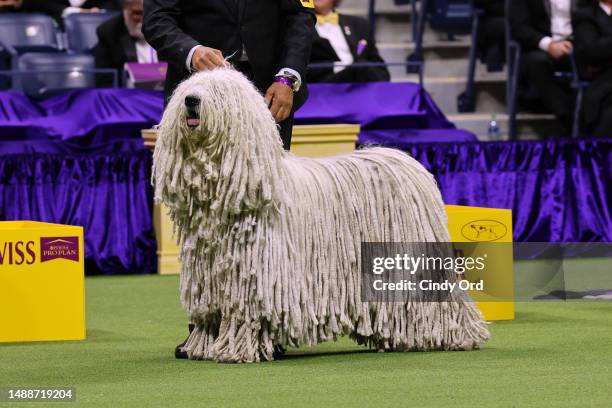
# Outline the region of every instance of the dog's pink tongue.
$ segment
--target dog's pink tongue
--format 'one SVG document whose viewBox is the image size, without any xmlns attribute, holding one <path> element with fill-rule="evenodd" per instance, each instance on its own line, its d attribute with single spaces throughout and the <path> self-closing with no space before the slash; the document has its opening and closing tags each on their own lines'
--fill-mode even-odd
<svg viewBox="0 0 612 408">
<path fill-rule="evenodd" d="M 190 127 L 195 127 L 199 126 L 200 122 L 200 119 L 196 118 L 187 118 L 187 125 Z"/>
</svg>

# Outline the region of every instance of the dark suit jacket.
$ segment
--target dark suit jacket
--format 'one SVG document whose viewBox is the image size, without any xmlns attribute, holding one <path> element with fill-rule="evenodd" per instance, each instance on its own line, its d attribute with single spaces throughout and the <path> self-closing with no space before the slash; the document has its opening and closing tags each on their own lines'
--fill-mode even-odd
<svg viewBox="0 0 612 408">
<path fill-rule="evenodd" d="M 355 62 L 384 62 L 379 53 L 369 27 L 367 20 L 359 17 L 339 14 L 339 24 Z M 361 82 L 390 81 L 390 76 L 386 67 L 354 68 L 349 67 L 335 75 L 332 69 L 311 69 L 308 73 L 308 82 Z M 312 63 L 323 63 L 340 61 L 340 59 L 328 40 L 320 37 L 315 30 L 310 61 Z M 362 39 L 367 42 L 365 48 L 358 53 L 359 43 Z"/>
<path fill-rule="evenodd" d="M 604 106 L 612 102 L 604 103 L 604 99 L 612 97 L 612 16 L 607 15 L 597 3 L 592 6 L 577 9 L 574 13 L 573 19 L 576 59 L 583 77 L 593 81 L 585 93 L 583 108 L 585 123 L 589 126 L 594 124 L 598 119 Z"/>
<path fill-rule="evenodd" d="M 539 43 L 545 36 L 551 36 L 551 5 L 550 0 L 510 0 L 510 20 L 513 38 L 520 44 L 523 52 L 539 49 Z M 572 9 L 575 8 L 576 1 L 572 0 Z"/>
<path fill-rule="evenodd" d="M 95 59 L 96 68 L 109 68 L 116 69 L 120 78 L 123 71 L 123 67 L 126 62 L 137 62 L 137 57 L 135 41 L 129 34 L 122 15 L 107 20 L 97 28 L 98 43 L 93 51 Z M 99 86 L 110 86 L 112 82 L 110 78 L 102 77 L 97 81 Z"/>
<path fill-rule="evenodd" d="M 255 84 L 262 93 L 268 88 L 279 69 L 285 67 L 296 70 L 304 79 L 306 67 L 309 57 L 315 22 L 314 10 L 303 7 L 299 0 L 149 0 L 145 2 L 145 13 L 143 31 L 148 42 L 156 49 L 161 60 L 168 61 L 169 65 L 166 87 L 166 95 L 170 94 L 180 82 L 190 74 L 185 65 L 188 54 L 192 48 L 198 44 L 218 49 L 226 56 L 238 51 L 233 60 L 238 59 L 243 43 L 250 63 Z M 299 104 L 299 93 L 294 104 Z"/>
<path fill-rule="evenodd" d="M 66 8 L 70 6 L 69 0 L 24 0 L 24 4 L 23 7 L 24 11 L 45 13 L 54 18 L 60 26 L 63 26 L 62 12 Z M 102 9 L 114 10 L 115 9 L 120 9 L 119 0 L 88 0 L 80 7 L 85 8 L 91 8 L 96 7 Z"/>
</svg>

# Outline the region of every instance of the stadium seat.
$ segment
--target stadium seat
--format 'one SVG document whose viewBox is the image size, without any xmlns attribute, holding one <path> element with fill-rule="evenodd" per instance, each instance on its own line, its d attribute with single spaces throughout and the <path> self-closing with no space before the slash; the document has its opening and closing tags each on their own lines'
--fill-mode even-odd
<svg viewBox="0 0 612 408">
<path fill-rule="evenodd" d="M 0 15 L 0 45 L 5 50 L 12 54 L 19 53 L 45 51 L 56 51 L 60 48 L 58 43 L 56 23 L 52 18 L 43 14 L 29 13 L 5 13 Z"/>
<path fill-rule="evenodd" d="M 376 0 L 368 0 L 368 19 L 370 26 L 370 30 L 373 37 L 375 37 L 376 29 Z M 416 0 L 394 0 L 394 4 L 400 6 L 410 4 L 411 6 L 411 18 L 414 23 L 416 17 L 418 16 L 416 4 Z M 413 23 L 412 28 L 412 37 L 413 41 L 415 40 L 417 31 L 417 25 Z"/>
<path fill-rule="evenodd" d="M 417 18 L 413 26 L 416 26 L 414 33 L 415 50 L 408 58 L 409 62 L 423 61 L 422 49 L 425 26 L 425 21 L 428 15 L 431 28 L 437 31 L 445 32 L 448 36 L 449 40 L 453 39 L 454 35 L 469 33 L 472 27 L 473 11 L 472 0 L 421 0 L 421 11 L 417 14 Z M 410 65 L 407 72 L 411 72 Z M 413 12 L 417 8 L 413 6 Z"/>
<path fill-rule="evenodd" d="M 27 53 L 18 58 L 18 68 L 20 72 L 20 81 L 14 81 L 16 88 L 31 96 L 44 96 L 68 89 L 95 87 L 95 65 L 93 56 L 57 53 Z"/>
<path fill-rule="evenodd" d="M 43 14 L 17 13 L 0 13 L 0 71 L 16 69 L 17 59 L 18 55 L 27 52 L 46 52 L 59 51 L 59 47 L 56 22 L 51 18 Z M 12 87 L 10 79 L 6 75 L 0 78 L 0 90 L 8 89 Z"/>
<path fill-rule="evenodd" d="M 105 21 L 118 15 L 118 12 L 107 11 L 109 12 L 87 13 L 75 13 L 68 16 L 65 20 L 65 28 L 68 51 L 74 53 L 90 53 L 98 41 L 96 30 Z"/>
<path fill-rule="evenodd" d="M 429 9 L 431 14 L 430 19 L 430 25 L 432 29 L 445 32 L 450 36 L 457 34 L 465 34 L 469 32 L 472 21 L 472 5 L 470 0 L 429 0 L 431 5 Z"/>
</svg>

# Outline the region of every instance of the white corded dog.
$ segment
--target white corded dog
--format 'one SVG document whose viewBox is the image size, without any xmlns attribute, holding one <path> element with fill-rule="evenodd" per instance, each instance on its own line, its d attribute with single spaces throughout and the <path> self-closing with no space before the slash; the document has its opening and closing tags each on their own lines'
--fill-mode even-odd
<svg viewBox="0 0 612 408">
<path fill-rule="evenodd" d="M 489 332 L 479 312 L 464 292 L 452 293 L 445 302 L 419 302 L 408 298 L 404 303 L 364 302 L 361 291 L 360 250 L 361 242 L 449 242 L 445 211 L 435 180 L 417 161 L 396 149 L 374 148 L 336 157 L 320 159 L 300 158 L 283 150 L 277 127 L 262 96 L 243 75 L 233 69 L 218 69 L 193 75 L 178 87 L 165 110 L 155 151 L 153 175 L 156 201 L 167 205 L 182 244 L 181 301 L 195 327 L 184 348 L 191 359 L 210 359 L 222 362 L 254 362 L 273 359 L 274 348 L 316 344 L 346 334 L 361 344 L 372 344 L 382 350 L 461 350 L 477 348 L 489 338 Z"/>
</svg>

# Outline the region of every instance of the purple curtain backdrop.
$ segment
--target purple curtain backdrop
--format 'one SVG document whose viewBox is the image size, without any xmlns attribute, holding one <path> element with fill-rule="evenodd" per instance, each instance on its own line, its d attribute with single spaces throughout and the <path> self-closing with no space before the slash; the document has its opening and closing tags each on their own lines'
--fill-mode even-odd
<svg viewBox="0 0 612 408">
<path fill-rule="evenodd" d="M 83 145 L 98 145 L 117 139 L 131 138 L 140 139 L 140 129 L 151 127 L 159 122 L 163 109 L 163 96 L 160 92 L 124 89 L 87 89 L 70 91 L 58 96 L 39 101 L 33 101 L 21 93 L 12 91 L 0 93 L 0 141 L 15 140 L 40 140 L 73 141 Z"/>
<path fill-rule="evenodd" d="M 84 226 L 85 235 L 86 273 L 91 274 L 150 273 L 156 271 L 156 244 L 152 222 L 152 194 L 150 184 L 151 154 L 142 144 L 140 129 L 151 127 L 159 122 L 163 108 L 163 96 L 160 92 L 120 89 L 98 89 L 94 90 L 77 90 L 40 101 L 34 101 L 17 92 L 0 92 L 0 220 L 25 219 Z"/>
<path fill-rule="evenodd" d="M 163 96 L 157 92 L 117 89 L 71 91 L 63 95 L 36 102 L 14 92 L 0 92 L 0 220 L 29 219 L 85 226 L 87 273 L 141 273 L 156 271 L 155 240 L 153 236 L 150 178 L 151 156 L 140 140 L 140 130 L 158 123 L 162 112 Z M 364 130 L 360 136 L 360 144 L 380 144 L 408 151 L 427 167 L 437 178 L 447 203 L 513 209 L 515 222 L 514 237 L 517 241 L 575 242 L 580 241 L 612 241 L 612 222 L 610 212 L 612 201 L 612 140 L 477 143 L 471 133 L 456 129 L 443 115 L 425 91 L 413 84 L 326 84 L 310 86 L 311 97 L 296 117 L 296 123 L 360 123 Z"/>
<path fill-rule="evenodd" d="M 83 145 L 97 145 L 117 138 L 140 137 L 140 130 L 150 127 L 159 122 L 163 108 L 163 95 L 159 92 L 122 89 L 71 90 L 65 94 L 36 102 L 18 92 L 0 92 L 0 141 L 13 140 L 46 140 L 77 141 Z M 371 83 L 367 84 L 310 84 L 310 96 L 306 103 L 295 115 L 295 124 L 322 124 L 351 123 L 360 124 L 363 130 L 360 139 L 361 143 L 380 143 L 392 138 L 399 142 L 477 141 L 472 133 L 457 129 L 445 117 L 424 89 L 413 83 Z"/>
<path fill-rule="evenodd" d="M 579 140 L 575 141 L 523 141 L 519 142 L 418 144 L 404 145 L 403 150 L 407 151 L 436 176 L 446 204 L 450 204 L 513 209 L 514 241 L 525 242 L 612 242 L 612 140 Z M 388 147 L 396 147 L 391 142 Z"/>
<path fill-rule="evenodd" d="M 152 193 L 150 185 L 151 153 L 143 148 L 141 140 L 115 141 L 104 146 L 86 149 L 45 141 L 38 141 L 21 148 L 14 143 L 0 143 L 0 152 L 12 152 L 0 155 L 0 220 L 32 220 L 84 226 L 85 238 L 86 270 L 88 274 L 109 273 L 148 273 L 156 271 L 156 245 L 152 222 Z"/>
</svg>

